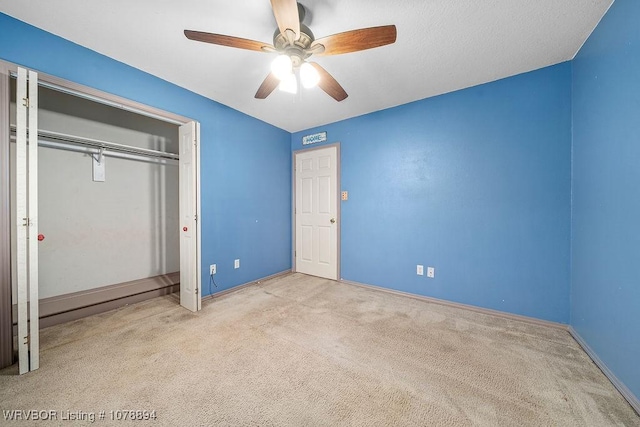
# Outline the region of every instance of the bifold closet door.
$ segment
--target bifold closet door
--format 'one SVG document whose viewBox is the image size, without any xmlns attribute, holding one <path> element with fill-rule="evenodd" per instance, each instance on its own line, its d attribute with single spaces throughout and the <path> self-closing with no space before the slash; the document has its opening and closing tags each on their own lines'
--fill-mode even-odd
<svg viewBox="0 0 640 427">
<path fill-rule="evenodd" d="M 179 127 L 179 212 L 181 229 L 180 234 L 180 301 L 181 305 L 191 311 L 195 312 L 201 309 L 200 274 L 199 248 L 198 197 L 198 162 L 199 122 L 190 122 Z"/>
<path fill-rule="evenodd" d="M 38 74 L 18 67 L 18 74 L 16 104 L 16 220 L 15 227 L 17 239 L 16 255 L 17 267 L 18 348 L 20 375 L 39 368 L 39 331 L 38 260 L 38 120 L 37 112 L 38 106 Z"/>
</svg>

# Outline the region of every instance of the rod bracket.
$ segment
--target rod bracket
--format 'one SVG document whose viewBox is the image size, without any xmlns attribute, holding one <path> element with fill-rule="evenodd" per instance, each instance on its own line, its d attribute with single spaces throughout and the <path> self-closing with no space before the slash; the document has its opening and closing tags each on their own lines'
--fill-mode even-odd
<svg viewBox="0 0 640 427">
<path fill-rule="evenodd" d="M 100 147 L 99 149 L 98 158 L 96 159 L 97 163 L 102 164 L 103 162 L 104 153 L 105 149 L 104 147 Z"/>
</svg>

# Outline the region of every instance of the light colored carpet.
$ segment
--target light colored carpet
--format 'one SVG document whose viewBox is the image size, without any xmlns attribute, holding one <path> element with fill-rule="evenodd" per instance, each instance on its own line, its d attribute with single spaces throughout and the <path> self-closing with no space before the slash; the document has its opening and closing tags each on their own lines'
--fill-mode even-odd
<svg viewBox="0 0 640 427">
<path fill-rule="evenodd" d="M 124 424 L 110 421 L 110 410 L 156 410 L 157 419 L 152 425 L 183 426 L 227 425 L 232 426 L 394 426 L 585 426 L 640 425 L 640 419 L 567 332 L 561 330 L 500 318 L 294 273 L 204 303 L 202 312 L 195 315 L 179 307 L 173 295 L 42 330 L 41 369 L 23 376 L 16 376 L 16 366 L 0 372 L 0 409 L 57 410 L 59 419 L 41 425 L 69 425 L 61 411 L 105 412 L 105 421 L 95 420 L 95 425 Z M 0 424 L 21 425 L 1 420 Z"/>
</svg>

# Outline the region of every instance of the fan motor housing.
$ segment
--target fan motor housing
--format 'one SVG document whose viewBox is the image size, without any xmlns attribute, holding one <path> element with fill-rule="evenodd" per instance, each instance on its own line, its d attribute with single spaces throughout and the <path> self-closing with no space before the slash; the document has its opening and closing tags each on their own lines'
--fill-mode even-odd
<svg viewBox="0 0 640 427">
<path fill-rule="evenodd" d="M 286 36 L 277 29 L 274 35 L 273 43 L 276 50 L 291 57 L 294 66 L 299 65 L 302 61 L 310 56 L 306 51 L 311 45 L 315 39 L 311 30 L 305 24 L 300 24 L 300 35 L 299 39 L 290 44 Z M 297 60 L 301 62 L 296 64 Z"/>
</svg>

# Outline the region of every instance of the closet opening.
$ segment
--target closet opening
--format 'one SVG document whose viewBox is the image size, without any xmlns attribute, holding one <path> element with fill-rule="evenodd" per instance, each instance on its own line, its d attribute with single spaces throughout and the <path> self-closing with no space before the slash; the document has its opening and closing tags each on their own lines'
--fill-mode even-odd
<svg viewBox="0 0 640 427">
<path fill-rule="evenodd" d="M 175 291 L 179 282 L 178 147 L 178 126 L 41 86 L 39 90 L 38 171 L 39 233 L 45 238 L 39 244 L 39 287 L 41 328 L 62 322 L 79 314 L 73 312 L 80 309 L 88 312 L 90 307 L 157 287 L 159 294 Z M 15 131 L 16 84 L 11 78 L 10 127 Z M 11 137 L 10 159 L 15 160 L 15 138 Z M 12 206 L 16 201 L 15 184 L 12 179 Z M 15 232 L 11 238 L 15 246 Z"/>
<path fill-rule="evenodd" d="M 181 216 L 181 174 L 180 153 L 184 144 L 184 128 L 194 129 L 186 136 L 193 139 L 194 162 L 190 164 L 195 182 L 190 199 L 199 202 L 199 157 L 197 148 L 199 126 L 188 119 L 125 100 L 46 75 L 38 87 L 38 180 L 38 269 L 39 321 L 42 328 L 162 295 L 175 295 L 176 304 L 181 304 L 180 287 L 183 220 Z M 15 73 L 11 71 L 1 76 L 4 80 L 0 102 L 8 99 L 8 119 L 0 118 L 4 133 L 0 156 L 9 168 L 3 175 L 3 186 L 8 188 L 8 209 L 3 198 L 3 214 L 9 211 L 11 328 L 14 354 L 17 344 L 16 222 L 16 102 L 17 94 Z M 199 287 L 199 225 L 195 225 L 192 236 L 197 245 L 191 254 L 196 295 Z M 0 287 L 3 295 L 9 295 L 4 277 Z M 7 342 L 4 338 L 0 345 L 6 354 Z M 199 308 L 200 297 L 198 293 L 195 307 Z M 7 230 L 3 229 L 2 238 L 7 237 Z"/>
</svg>

